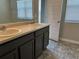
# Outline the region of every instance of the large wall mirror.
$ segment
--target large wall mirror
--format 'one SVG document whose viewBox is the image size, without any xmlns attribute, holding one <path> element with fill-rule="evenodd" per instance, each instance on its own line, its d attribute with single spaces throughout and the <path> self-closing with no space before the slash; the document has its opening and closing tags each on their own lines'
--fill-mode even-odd
<svg viewBox="0 0 79 59">
<path fill-rule="evenodd" d="M 36 4 L 35 0 L 0 0 L 0 24 L 3 23 L 9 23 L 21 21 L 33 21 L 36 19 L 34 18 L 36 14 L 36 18 L 38 14 L 36 13 L 39 13 L 35 10 L 37 10 L 37 6 L 35 6 Z"/>
</svg>

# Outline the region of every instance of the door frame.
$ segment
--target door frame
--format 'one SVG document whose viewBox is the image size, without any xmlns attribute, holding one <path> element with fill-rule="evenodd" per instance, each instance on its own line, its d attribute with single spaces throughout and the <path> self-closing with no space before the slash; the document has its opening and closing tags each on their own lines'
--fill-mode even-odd
<svg viewBox="0 0 79 59">
<path fill-rule="evenodd" d="M 60 41 L 63 34 L 64 23 L 65 19 L 66 11 L 67 4 L 67 0 L 63 0 L 62 6 L 61 19 L 60 24 L 59 35 L 59 39 Z"/>
<path fill-rule="evenodd" d="M 67 0 L 62 0 L 61 13 L 61 18 L 59 31 L 59 42 L 63 34 L 64 23 L 65 19 L 66 9 L 67 4 Z M 48 0 L 45 0 L 45 6 L 47 1 Z M 41 21 L 44 22 L 44 19 Z"/>
</svg>

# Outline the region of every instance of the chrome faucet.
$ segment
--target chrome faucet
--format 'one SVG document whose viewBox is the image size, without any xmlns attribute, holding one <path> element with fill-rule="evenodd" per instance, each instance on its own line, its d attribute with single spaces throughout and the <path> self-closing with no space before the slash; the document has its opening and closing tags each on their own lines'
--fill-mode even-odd
<svg viewBox="0 0 79 59">
<path fill-rule="evenodd" d="M 0 31 L 2 31 L 6 30 L 6 26 L 4 25 L 0 25 Z"/>
</svg>

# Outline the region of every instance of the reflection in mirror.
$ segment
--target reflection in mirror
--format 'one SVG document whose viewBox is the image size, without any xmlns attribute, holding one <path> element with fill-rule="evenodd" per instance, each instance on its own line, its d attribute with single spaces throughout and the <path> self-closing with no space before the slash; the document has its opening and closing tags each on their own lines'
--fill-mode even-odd
<svg viewBox="0 0 79 59">
<path fill-rule="evenodd" d="M 17 3 L 17 9 L 18 13 L 17 11 L 17 17 L 20 19 L 32 19 L 32 0 L 18 0 Z"/>
<path fill-rule="evenodd" d="M 33 7 L 32 2 L 32 0 L 0 0 L 0 24 L 3 23 L 10 23 L 20 21 L 24 21 L 24 20 L 28 21 L 31 20 L 29 21 L 33 20 L 33 11 L 32 13 L 33 10 L 32 5 Z"/>
</svg>

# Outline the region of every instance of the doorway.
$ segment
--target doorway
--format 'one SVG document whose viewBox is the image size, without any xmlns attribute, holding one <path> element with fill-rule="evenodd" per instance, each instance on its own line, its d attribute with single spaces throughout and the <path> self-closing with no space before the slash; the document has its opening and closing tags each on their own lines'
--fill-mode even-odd
<svg viewBox="0 0 79 59">
<path fill-rule="evenodd" d="M 50 39 L 52 40 L 59 41 L 59 34 L 60 28 L 61 18 L 62 14 L 61 16 L 62 11 L 62 7 L 63 3 L 62 5 L 63 1 L 61 0 L 41 0 L 41 23 L 46 23 L 50 24 Z"/>
</svg>

